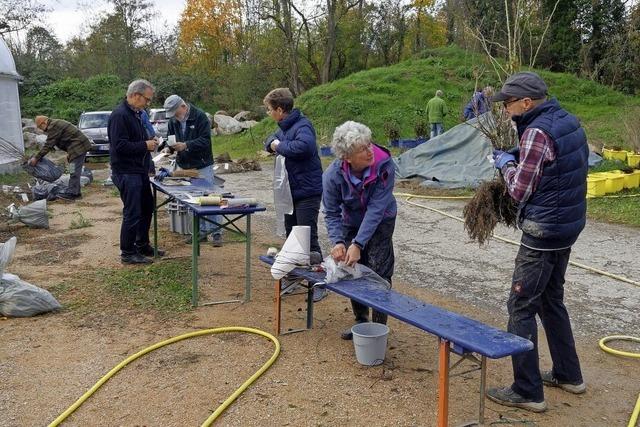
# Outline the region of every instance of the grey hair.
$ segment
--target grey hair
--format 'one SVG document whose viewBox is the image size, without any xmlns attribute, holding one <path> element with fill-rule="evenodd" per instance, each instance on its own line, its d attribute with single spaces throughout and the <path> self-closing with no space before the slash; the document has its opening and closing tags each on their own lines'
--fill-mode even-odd
<svg viewBox="0 0 640 427">
<path fill-rule="evenodd" d="M 143 94 L 145 90 L 149 88 L 155 92 L 155 87 L 148 81 L 144 79 L 138 79 L 131 82 L 128 87 L 126 94 L 128 96 L 138 93 Z"/>
<path fill-rule="evenodd" d="M 437 90 L 435 94 L 436 96 L 441 97 L 443 96 L 443 91 L 441 90 Z"/>
<path fill-rule="evenodd" d="M 366 145 L 372 142 L 372 134 L 370 129 L 366 126 L 360 123 L 352 121 L 347 121 L 335 129 L 332 140 L 332 149 L 335 155 L 339 158 L 344 158 L 349 155 L 359 146 Z"/>
</svg>

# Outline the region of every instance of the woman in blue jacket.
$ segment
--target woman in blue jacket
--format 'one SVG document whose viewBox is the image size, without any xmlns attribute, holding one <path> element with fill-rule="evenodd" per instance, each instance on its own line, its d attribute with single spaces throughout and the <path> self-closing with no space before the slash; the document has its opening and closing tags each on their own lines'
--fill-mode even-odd
<svg viewBox="0 0 640 427">
<path fill-rule="evenodd" d="M 329 238 L 333 246 L 330 254 L 336 262 L 342 261 L 351 266 L 358 262 L 370 268 L 391 284 L 394 267 L 394 255 L 392 239 L 397 211 L 396 201 L 393 195 L 394 179 L 394 166 L 389 152 L 384 148 L 372 143 L 371 131 L 367 126 L 349 120 L 335 129 L 332 141 L 332 150 L 338 158 L 328 167 L 323 176 L 323 203 L 325 210 L 325 219 Z M 369 307 L 351 300 L 356 323 L 368 322 L 369 318 Z M 373 310 L 372 317 L 374 322 L 386 323 L 388 315 Z M 341 338 L 348 340 L 352 339 L 351 329 L 343 331 Z"/>
<path fill-rule="evenodd" d="M 298 109 L 293 109 L 294 101 L 292 93 L 286 88 L 277 88 L 268 93 L 263 101 L 269 115 L 277 122 L 279 129 L 265 141 L 265 151 L 279 154 L 285 157 L 285 166 L 287 171 L 294 208 L 292 215 L 285 215 L 285 224 L 286 236 L 290 234 L 293 226 L 310 226 L 310 251 L 322 254 L 318 241 L 317 223 L 322 193 L 322 168 L 317 148 L 315 130 L 312 124 Z"/>
</svg>

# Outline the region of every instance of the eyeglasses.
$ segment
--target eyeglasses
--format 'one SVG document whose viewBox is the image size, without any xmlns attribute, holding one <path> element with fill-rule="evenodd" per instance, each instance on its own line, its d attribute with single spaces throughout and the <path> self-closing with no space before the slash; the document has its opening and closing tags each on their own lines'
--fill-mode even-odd
<svg viewBox="0 0 640 427">
<path fill-rule="evenodd" d="M 513 103 L 522 100 L 520 99 L 512 99 L 514 100 L 507 101 L 503 101 L 503 103 L 502 103 L 504 108 L 508 108 L 509 105 Z"/>
<path fill-rule="evenodd" d="M 147 104 L 151 103 L 152 99 L 153 98 L 150 98 L 141 93 L 137 93 L 144 98 Z"/>
</svg>

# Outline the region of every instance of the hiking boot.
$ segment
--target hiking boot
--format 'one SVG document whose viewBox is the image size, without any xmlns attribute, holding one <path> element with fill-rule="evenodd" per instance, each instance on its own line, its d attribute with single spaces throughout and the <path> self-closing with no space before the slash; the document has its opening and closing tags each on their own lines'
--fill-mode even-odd
<svg viewBox="0 0 640 427">
<path fill-rule="evenodd" d="M 543 399 L 541 402 L 536 402 L 531 399 L 524 398 L 509 387 L 504 387 L 502 388 L 492 388 L 488 390 L 486 395 L 492 401 L 505 406 L 515 407 L 538 413 L 546 411 L 547 407 L 546 403 Z"/>
<path fill-rule="evenodd" d="M 328 291 L 324 288 L 318 287 L 314 287 L 313 290 L 313 303 L 318 302 L 325 298 L 328 294 Z"/>
<path fill-rule="evenodd" d="M 211 236 L 212 246 L 215 247 L 222 247 L 223 245 L 223 243 L 222 234 L 212 234 Z"/>
<path fill-rule="evenodd" d="M 136 254 L 126 255 L 121 255 L 121 262 L 124 264 L 149 264 L 153 263 L 153 260 L 142 255 L 138 253 L 134 253 Z"/>
<path fill-rule="evenodd" d="M 199 233 L 199 241 L 202 242 L 206 242 L 207 238 L 207 235 L 202 233 Z M 188 235 L 185 239 L 185 243 L 188 244 L 192 244 L 193 242 L 192 238 L 194 237 L 192 235 Z"/>
<path fill-rule="evenodd" d="M 284 294 L 291 294 L 298 289 L 300 284 L 304 279 L 293 279 L 293 280 L 285 278 L 282 278 L 281 281 L 280 289 L 281 291 L 285 291 Z"/>
<path fill-rule="evenodd" d="M 147 245 L 142 247 L 137 248 L 138 253 L 141 255 L 149 257 L 153 257 L 154 255 L 154 249 L 151 245 Z M 158 256 L 161 257 L 165 255 L 165 251 L 163 250 L 158 249 L 157 252 Z"/>
<path fill-rule="evenodd" d="M 558 387 L 567 392 L 574 394 L 583 394 L 586 390 L 586 386 L 584 382 L 575 383 L 567 382 L 560 381 L 553 376 L 553 371 L 549 370 L 550 371 L 542 371 L 541 375 L 544 386 L 554 387 Z"/>
<path fill-rule="evenodd" d="M 350 326 L 349 328 L 342 331 L 340 337 L 344 340 L 349 340 L 347 341 L 353 340 L 353 334 Z M 368 322 L 368 318 L 367 320 L 358 320 L 357 319 L 356 324 L 364 323 Z"/>
</svg>

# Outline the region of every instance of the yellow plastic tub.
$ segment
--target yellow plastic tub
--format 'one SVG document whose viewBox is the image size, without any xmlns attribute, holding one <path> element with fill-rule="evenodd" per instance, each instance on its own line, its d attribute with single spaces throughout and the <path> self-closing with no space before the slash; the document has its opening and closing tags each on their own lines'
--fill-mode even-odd
<svg viewBox="0 0 640 427">
<path fill-rule="evenodd" d="M 617 160 L 621 160 L 619 161 L 625 162 L 627 157 L 627 153 L 626 151 L 603 148 L 603 155 L 604 159 Z"/>
<path fill-rule="evenodd" d="M 627 164 L 631 167 L 639 167 L 640 165 L 640 154 L 636 154 L 632 151 L 628 151 L 627 154 Z"/>
<path fill-rule="evenodd" d="M 587 197 L 600 197 L 606 195 L 606 184 L 607 178 L 602 176 L 593 176 L 596 174 L 591 174 L 593 175 L 588 175 L 587 180 Z"/>
<path fill-rule="evenodd" d="M 605 191 L 608 194 L 620 192 L 624 189 L 625 180 L 625 176 L 619 171 L 615 172 L 611 172 L 605 173 L 606 178 Z"/>
<path fill-rule="evenodd" d="M 625 173 L 619 170 L 616 170 L 608 172 L 610 174 L 619 175 L 624 177 L 624 189 L 632 189 L 638 187 L 640 183 L 640 174 L 630 173 Z"/>
</svg>

